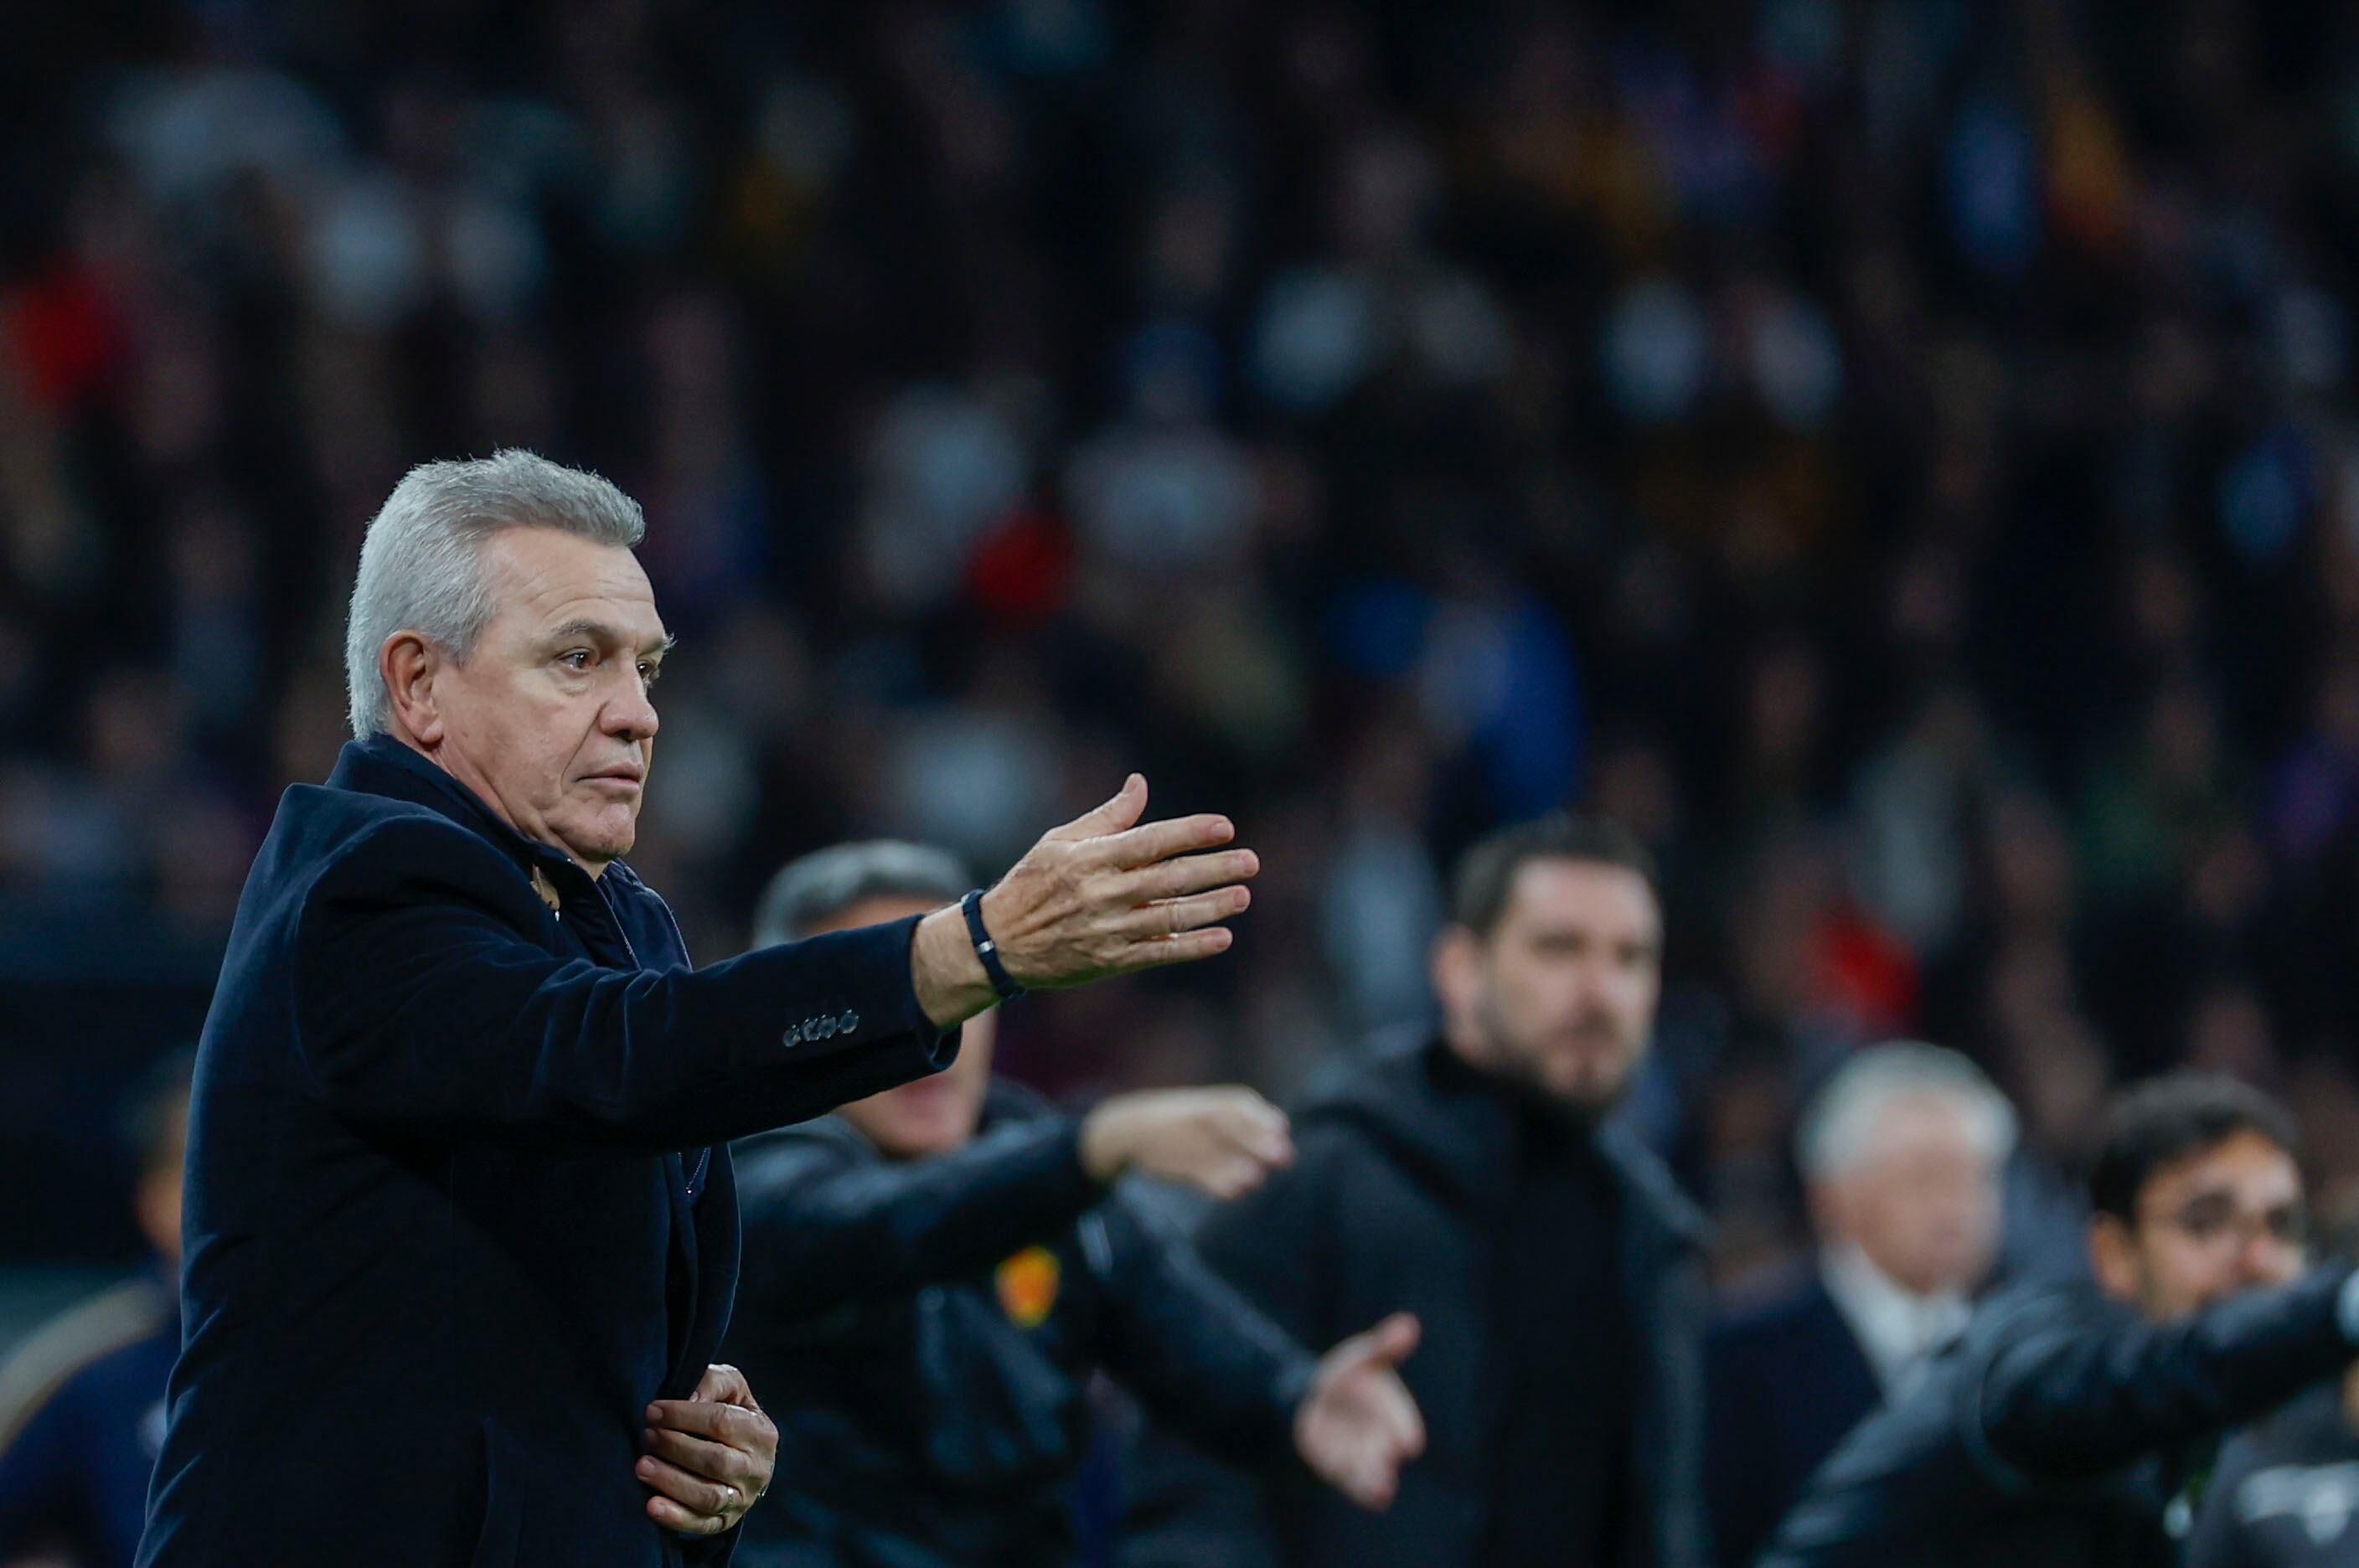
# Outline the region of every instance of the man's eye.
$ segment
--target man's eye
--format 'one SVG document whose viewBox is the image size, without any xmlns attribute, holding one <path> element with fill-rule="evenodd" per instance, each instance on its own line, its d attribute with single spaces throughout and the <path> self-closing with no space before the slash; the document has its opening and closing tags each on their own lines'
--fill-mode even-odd
<svg viewBox="0 0 2359 1568">
<path fill-rule="evenodd" d="M 638 666 L 638 670 L 644 683 L 652 686 L 659 678 L 661 667 L 650 661 L 641 661 Z"/>
<path fill-rule="evenodd" d="M 560 661 L 571 670 L 580 670 L 585 669 L 592 656 L 588 649 L 574 649 L 567 652 L 560 656 Z"/>
</svg>

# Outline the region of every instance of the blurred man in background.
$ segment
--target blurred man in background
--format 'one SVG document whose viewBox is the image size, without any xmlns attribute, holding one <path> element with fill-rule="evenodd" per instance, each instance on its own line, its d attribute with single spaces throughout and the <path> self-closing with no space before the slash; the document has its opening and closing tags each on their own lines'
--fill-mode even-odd
<svg viewBox="0 0 2359 1568">
<path fill-rule="evenodd" d="M 163 1432 L 165 1385 L 179 1340 L 177 1280 L 191 1055 L 181 1051 L 159 1062 L 130 1101 L 125 1131 L 139 1160 L 133 1197 L 135 1218 L 153 1250 L 149 1268 L 120 1286 L 61 1316 L 22 1345 L 0 1368 L 0 1565 L 39 1547 L 60 1546 L 78 1568 L 130 1568 L 144 1525 L 147 1490 Z"/>
<path fill-rule="evenodd" d="M 1135 1568 L 1284 1563 L 1298 1568 L 1515 1568 L 1634 1562 L 1684 1568 L 1708 1562 L 1701 1480 L 1701 1356 L 1705 1309 L 1693 1214 L 1659 1166 L 1605 1125 L 1647 1050 L 1659 992 L 1663 923 L 1647 857 L 1618 825 L 1557 816 L 1509 827 L 1475 844 L 1456 869 L 1451 922 L 1431 953 L 1443 1024 L 1438 1037 L 1343 1064 L 1296 1115 L 1297 1159 L 1256 1192 L 1214 1214 L 1199 1238 L 1204 1256 L 1299 1340 L 1323 1344 L 1390 1311 L 1413 1312 L 1425 1338 L 1402 1375 L 1424 1415 L 1430 1443 L 1388 1515 L 1374 1516 L 1299 1480 L 1248 1481 L 1158 1427 L 1147 1442 L 1124 1559 Z"/>
<path fill-rule="evenodd" d="M 1073 1552 L 1071 1491 L 1091 1439 L 1087 1380 L 1101 1367 L 1151 1410 L 1239 1464 L 1271 1465 L 1294 1459 L 1364 1507 L 1382 1508 L 1420 1441 L 1416 1410 L 1391 1367 L 1415 1345 L 1415 1324 L 1395 1317 L 1315 1360 L 1113 1190 L 1132 1171 L 1178 1181 L 1222 1200 L 1249 1190 L 1293 1156 L 1284 1115 L 1242 1087 L 1119 1094 L 1076 1118 L 991 1073 L 994 1018 L 969 1019 L 951 1069 L 846 1106 L 836 1116 L 743 1141 L 734 1149 L 745 1229 L 745 1270 L 730 1344 L 780 1425 L 778 1484 L 749 1521 L 739 1565 L 1046 1568 Z M 821 851 L 789 865 L 769 887 L 755 939 L 762 946 L 926 912 L 972 885 L 954 856 L 912 844 L 871 842 Z"/>
<path fill-rule="evenodd" d="M 2170 1568 L 2211 1471 L 2210 1444 L 2224 1431 L 2346 1369 L 2359 1352 L 2359 1277 L 2346 1262 L 2304 1273 L 2306 1214 L 2290 1121 L 2274 1102 L 2230 1078 L 2184 1074 L 2150 1082 L 2113 1106 L 2091 1177 L 2090 1252 L 2096 1289 L 2039 1284 L 2004 1293 L 1979 1311 L 1958 1345 L 1919 1386 L 1857 1427 L 1813 1478 L 1761 1560 L 1761 1568 Z"/>
<path fill-rule="evenodd" d="M 2003 1174 L 2017 1136 L 2014 1111 L 1977 1067 L 1953 1051 L 1907 1042 L 1866 1050 L 1844 1064 L 1803 1114 L 1797 1150 L 1821 1247 L 1815 1265 L 1796 1289 L 1720 1323 L 1708 1345 L 1708 1481 L 1716 1547 L 1725 1563 L 1750 1563 L 1821 1460 L 1879 1402 L 1908 1391 L 1971 1318 L 1970 1297 L 1988 1270 L 1998 1242 Z"/>
</svg>

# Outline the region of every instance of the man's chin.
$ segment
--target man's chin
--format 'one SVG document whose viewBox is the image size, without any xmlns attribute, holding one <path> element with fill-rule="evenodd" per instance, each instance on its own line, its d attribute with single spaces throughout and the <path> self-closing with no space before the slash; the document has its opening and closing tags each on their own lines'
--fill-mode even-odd
<svg viewBox="0 0 2359 1568">
<path fill-rule="evenodd" d="M 1582 1062 L 1549 1073 L 1543 1082 L 1552 1095 L 1569 1105 L 1593 1115 L 1610 1111 L 1625 1095 L 1634 1074 L 1632 1065 Z"/>
</svg>

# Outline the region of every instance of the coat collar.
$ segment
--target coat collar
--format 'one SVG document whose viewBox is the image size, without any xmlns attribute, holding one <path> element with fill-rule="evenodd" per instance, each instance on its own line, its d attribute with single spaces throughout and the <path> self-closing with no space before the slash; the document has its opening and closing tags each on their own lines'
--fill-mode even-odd
<svg viewBox="0 0 2359 1568">
<path fill-rule="evenodd" d="M 1304 1120 L 1332 1116 L 1358 1123 L 1433 1181 L 1463 1201 L 1494 1202 L 1512 1192 L 1517 1128 L 1508 1100 L 1448 1055 L 1448 1047 L 1435 1038 L 1396 1037 L 1316 1083 L 1298 1115 Z M 1597 1148 L 1626 1198 L 1681 1244 L 1701 1245 L 1709 1225 L 1655 1155 L 1610 1117 L 1596 1133 Z"/>
<path fill-rule="evenodd" d="M 473 790 L 411 747 L 388 735 L 381 734 L 346 743 L 326 786 L 400 800 L 433 810 L 507 852 L 547 899 L 556 893 L 579 893 L 578 885 L 591 882 L 587 873 L 562 851 L 526 836 L 500 817 Z"/>
</svg>

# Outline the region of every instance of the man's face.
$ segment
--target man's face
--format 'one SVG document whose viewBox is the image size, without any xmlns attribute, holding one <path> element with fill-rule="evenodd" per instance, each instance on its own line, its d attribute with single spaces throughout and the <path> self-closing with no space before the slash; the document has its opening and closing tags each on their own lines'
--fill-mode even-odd
<svg viewBox="0 0 2359 1568">
<path fill-rule="evenodd" d="M 431 678 L 437 733 L 418 737 L 423 748 L 526 835 L 563 850 L 593 874 L 632 847 L 658 722 L 648 693 L 669 643 L 646 576 L 632 552 L 545 527 L 506 528 L 483 543 L 481 563 L 497 610 L 464 663 L 440 662 Z"/>
<path fill-rule="evenodd" d="M 1527 862 L 1516 876 L 1506 908 L 1487 938 L 1460 928 L 1446 933 L 1437 949 L 1435 967 L 1451 1045 L 1478 1067 L 1516 1078 L 1584 1111 L 1603 1110 L 1619 1098 L 1648 1046 L 1660 989 L 1661 925 L 1658 901 L 1644 877 L 1620 866 L 1584 860 L 1542 859 Z"/>
<path fill-rule="evenodd" d="M 1970 1292 L 1980 1282 L 1993 1259 L 1999 1236 L 2002 1203 L 1999 1170 L 1970 1109 L 1953 1094 L 1931 1091 L 1894 1096 L 1883 1108 L 1866 1151 L 1857 1163 L 1812 1182 L 1811 1203 L 1828 1241 L 1855 1245 L 1886 1279 L 1919 1296 Z"/>
<path fill-rule="evenodd" d="M 2091 1258 L 2102 1288 L 2158 1322 L 2172 1322 L 2248 1290 L 2287 1283 L 2304 1267 L 2305 1211 L 2301 1178 L 2292 1157 L 2271 1138 L 2248 1129 L 2158 1169 L 2140 1191 L 2132 1225 L 2101 1214 L 2091 1227 Z"/>
<path fill-rule="evenodd" d="M 908 1160 L 946 1153 L 967 1143 L 976 1131 L 989 1079 L 995 1036 L 996 1013 L 988 1012 L 971 1018 L 962 1025 L 959 1052 L 950 1068 L 844 1105 L 839 1114 L 890 1160 Z M 812 934 L 881 923 L 930 911 L 937 904 L 920 899 L 882 898 L 858 902 L 814 928 Z"/>
</svg>

